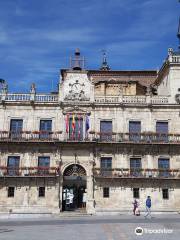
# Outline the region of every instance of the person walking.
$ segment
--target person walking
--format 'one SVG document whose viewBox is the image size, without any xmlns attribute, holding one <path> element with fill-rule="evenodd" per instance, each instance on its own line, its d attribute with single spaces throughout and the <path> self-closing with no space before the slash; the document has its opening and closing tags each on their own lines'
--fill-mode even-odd
<svg viewBox="0 0 180 240">
<path fill-rule="evenodd" d="M 147 218 L 149 216 L 151 218 L 152 218 L 151 213 L 151 197 L 149 196 L 147 196 L 146 203 L 146 215 L 143 217 Z"/>
<path fill-rule="evenodd" d="M 133 214 L 136 215 L 136 210 L 138 206 L 138 203 L 136 199 L 135 198 L 133 204 L 132 202 L 133 206 Z"/>
</svg>

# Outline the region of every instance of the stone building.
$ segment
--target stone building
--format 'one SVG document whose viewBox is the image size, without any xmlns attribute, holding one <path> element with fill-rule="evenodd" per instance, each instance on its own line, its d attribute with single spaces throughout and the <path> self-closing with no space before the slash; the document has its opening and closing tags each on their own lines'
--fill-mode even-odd
<svg viewBox="0 0 180 240">
<path fill-rule="evenodd" d="M 104 53 L 102 67 L 98 70 L 85 70 L 83 65 L 84 61 L 77 49 L 71 63 L 71 68 L 61 70 L 58 92 L 47 94 L 38 94 L 35 85 L 32 85 L 29 93 L 19 94 L 9 93 L 6 82 L 1 79 L 0 114 L 0 212 L 9 212 L 18 213 L 22 212 L 41 213 L 49 212 L 54 213 L 71 210 L 81 209 L 91 214 L 110 211 L 114 212 L 131 211 L 133 198 L 137 198 L 143 211 L 146 196 L 152 196 L 152 211 L 180 211 L 180 101 L 180 46 L 177 52 L 169 48 L 167 58 L 159 71 L 148 70 L 126 71 L 122 70 L 116 71 L 110 70 Z M 177 35 L 180 40 L 180 27 Z"/>
</svg>

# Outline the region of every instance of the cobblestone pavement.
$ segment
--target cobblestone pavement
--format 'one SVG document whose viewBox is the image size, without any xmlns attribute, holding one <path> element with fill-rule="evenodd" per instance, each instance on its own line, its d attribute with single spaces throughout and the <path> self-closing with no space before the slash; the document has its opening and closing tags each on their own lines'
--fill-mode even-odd
<svg viewBox="0 0 180 240">
<path fill-rule="evenodd" d="M 71 217 L 61 218 L 63 217 L 57 217 L 33 219 L 18 219 L 0 220 L 0 240 L 62 240 L 70 239 L 75 240 L 134 240 L 138 239 L 149 240 L 170 240 L 168 239 L 175 240 L 179 239 L 180 233 L 180 215 L 162 215 L 156 216 L 151 219 L 144 219 L 143 216 L 139 217 L 121 215 L 119 216 L 107 216 L 99 217 L 95 216 Z M 142 228 L 137 230 L 137 234 L 135 232 L 135 228 Z M 142 235 L 136 235 L 141 233 Z"/>
</svg>

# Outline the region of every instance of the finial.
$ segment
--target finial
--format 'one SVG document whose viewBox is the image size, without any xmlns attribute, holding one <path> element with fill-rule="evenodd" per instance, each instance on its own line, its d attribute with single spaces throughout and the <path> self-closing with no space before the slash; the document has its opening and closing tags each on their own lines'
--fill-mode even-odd
<svg viewBox="0 0 180 240">
<path fill-rule="evenodd" d="M 178 29 L 177 36 L 179 40 L 179 46 L 178 47 L 180 52 L 180 16 L 179 18 L 179 22 Z"/>
<path fill-rule="evenodd" d="M 100 70 L 110 70 L 110 68 L 107 62 L 107 58 L 106 51 L 104 50 L 102 50 L 103 55 L 103 59 L 102 64 Z"/>
</svg>

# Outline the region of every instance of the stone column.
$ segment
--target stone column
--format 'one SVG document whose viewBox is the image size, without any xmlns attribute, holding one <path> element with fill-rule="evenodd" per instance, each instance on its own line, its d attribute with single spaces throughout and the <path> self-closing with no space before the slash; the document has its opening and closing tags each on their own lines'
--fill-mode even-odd
<svg viewBox="0 0 180 240">
<path fill-rule="evenodd" d="M 94 190 L 94 185 L 93 168 L 94 164 L 93 153 L 90 153 L 89 170 L 87 177 L 87 198 L 86 209 L 88 214 L 95 214 L 95 207 Z"/>
</svg>

